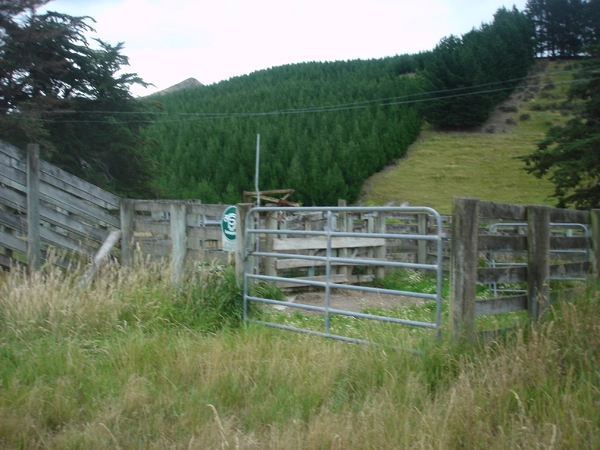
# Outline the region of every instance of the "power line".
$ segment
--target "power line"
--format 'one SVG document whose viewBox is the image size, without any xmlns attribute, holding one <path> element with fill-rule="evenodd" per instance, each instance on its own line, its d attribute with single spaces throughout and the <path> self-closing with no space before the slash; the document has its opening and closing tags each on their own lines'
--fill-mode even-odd
<svg viewBox="0 0 600 450">
<path fill-rule="evenodd" d="M 189 122 L 223 119 L 243 118 L 284 115 L 344 111 L 365 109 L 372 105 L 380 107 L 388 106 L 430 102 L 454 98 L 495 93 L 510 90 L 519 89 L 514 83 L 530 79 L 539 78 L 557 73 L 559 71 L 489 83 L 471 86 L 414 93 L 398 96 L 331 105 L 314 106 L 302 108 L 287 108 L 279 110 L 260 112 L 235 112 L 231 113 L 201 112 L 190 113 L 182 112 L 126 111 L 60 111 L 61 114 L 133 115 L 170 116 L 179 116 L 173 119 L 159 120 L 160 123 Z M 75 119 L 71 120 L 55 120 L 54 123 L 92 123 L 115 124 L 153 123 L 157 120 L 142 119 L 128 120 L 98 120 Z M 559 82 L 543 83 L 525 86 L 529 88 L 538 88 L 589 81 L 591 79 L 577 79 Z M 469 90 L 508 84 L 512 85 L 489 89 L 468 92 Z M 45 119 L 33 118 L 33 120 L 40 121 Z M 431 97 L 436 94 L 450 94 Z"/>
</svg>

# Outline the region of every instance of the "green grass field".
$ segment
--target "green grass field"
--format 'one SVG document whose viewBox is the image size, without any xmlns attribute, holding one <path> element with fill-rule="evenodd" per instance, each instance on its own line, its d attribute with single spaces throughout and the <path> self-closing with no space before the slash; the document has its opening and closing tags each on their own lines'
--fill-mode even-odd
<svg viewBox="0 0 600 450">
<path fill-rule="evenodd" d="M 514 99 L 503 111 L 497 110 L 488 124 L 475 131 L 443 133 L 425 129 L 406 157 L 398 161 L 397 165 L 373 176 L 364 184 L 362 200 L 365 204 L 379 205 L 408 203 L 413 206 L 429 206 L 445 214 L 451 213 L 451 200 L 453 196 L 467 196 L 489 201 L 522 204 L 542 204 L 553 205 L 557 202 L 550 197 L 553 192 L 553 185 L 545 179 L 540 180 L 524 171 L 524 163 L 516 157 L 532 152 L 543 138 L 550 125 L 560 124 L 567 120 L 569 111 L 561 107 L 573 73 L 573 64 L 553 62 L 537 64 L 539 78 L 531 78 L 530 85 L 540 84 L 535 90 L 533 86 L 527 89 L 530 97 L 521 95 L 521 99 Z"/>
</svg>

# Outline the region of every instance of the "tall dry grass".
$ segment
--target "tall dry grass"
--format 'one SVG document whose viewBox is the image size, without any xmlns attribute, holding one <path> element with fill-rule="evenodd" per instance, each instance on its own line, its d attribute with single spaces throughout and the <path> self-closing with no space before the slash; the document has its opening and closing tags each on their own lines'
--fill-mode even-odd
<svg viewBox="0 0 600 450">
<path fill-rule="evenodd" d="M 578 301 L 558 305 L 544 323 L 522 329 L 499 340 L 460 349 L 449 342 L 431 342 L 422 356 L 380 347 L 359 346 L 257 326 L 241 327 L 231 318 L 240 292 L 227 272 L 198 274 L 178 288 L 171 285 L 168 268 L 141 264 L 127 272 L 110 265 L 90 287 L 76 289 L 77 276 L 51 271 L 30 278 L 15 272 L 5 277 L 0 288 L 0 448 L 101 449 L 295 449 L 454 448 L 598 448 L 600 423 L 600 297 L 582 294 Z"/>
</svg>

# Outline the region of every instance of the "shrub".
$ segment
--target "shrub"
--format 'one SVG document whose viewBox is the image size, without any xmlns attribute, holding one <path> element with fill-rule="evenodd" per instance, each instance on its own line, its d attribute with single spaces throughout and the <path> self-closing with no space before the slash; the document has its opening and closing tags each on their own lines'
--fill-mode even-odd
<svg viewBox="0 0 600 450">
<path fill-rule="evenodd" d="M 546 91 L 554 90 L 556 88 L 556 84 L 551 80 L 549 79 L 545 79 L 544 82 L 543 90 Z"/>
</svg>

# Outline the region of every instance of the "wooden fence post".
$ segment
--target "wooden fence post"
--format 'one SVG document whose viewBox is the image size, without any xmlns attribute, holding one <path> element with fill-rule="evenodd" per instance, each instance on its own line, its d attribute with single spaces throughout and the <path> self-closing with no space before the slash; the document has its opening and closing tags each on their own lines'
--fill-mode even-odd
<svg viewBox="0 0 600 450">
<path fill-rule="evenodd" d="M 27 221 L 28 225 L 27 232 L 28 233 L 27 240 L 28 244 L 27 249 L 27 256 L 28 266 L 31 273 L 39 270 L 41 263 L 40 217 L 39 186 L 39 144 L 28 144 L 27 149 Z"/>
<path fill-rule="evenodd" d="M 235 268 L 236 276 L 238 283 L 242 284 L 244 279 L 244 275 L 246 252 L 247 243 L 246 242 L 245 229 L 246 217 L 253 204 L 244 204 L 236 204 L 236 243 Z"/>
<path fill-rule="evenodd" d="M 383 212 L 379 212 L 376 219 L 376 225 L 375 223 L 376 232 L 382 234 L 386 234 L 386 216 Z M 375 258 L 382 260 L 386 260 L 386 248 L 384 243 L 384 246 L 376 247 L 375 250 Z M 376 266 L 375 271 L 375 275 L 377 279 L 383 279 L 385 276 L 385 266 Z"/>
<path fill-rule="evenodd" d="M 346 212 L 339 212 L 338 217 L 338 228 L 340 232 L 346 232 L 348 229 L 348 216 Z M 337 267 L 336 273 L 341 275 L 348 279 L 352 272 L 352 266 L 345 265 Z M 337 250 L 337 255 L 341 258 L 348 258 L 348 250 L 345 248 Z M 346 207 L 348 202 L 344 199 L 338 199 L 338 207 Z"/>
<path fill-rule="evenodd" d="M 594 281 L 595 288 L 600 280 L 600 209 L 594 209 L 590 211 L 591 227 L 591 250 L 592 248 L 591 262 L 592 266 L 591 269 L 593 272 L 591 277 Z"/>
<path fill-rule="evenodd" d="M 419 240 L 417 243 L 418 248 L 417 259 L 417 264 L 427 264 L 427 247 L 428 241 L 423 240 Z M 417 217 L 418 222 L 417 225 L 417 234 L 422 235 L 428 235 L 428 214 L 418 214 Z"/>
<path fill-rule="evenodd" d="M 0 261 L 7 265 L 10 265 L 10 261 L 13 257 L 13 252 L 10 248 L 0 247 L 0 254 L 7 258 L 0 257 Z M 0 226 L 0 231 L 1 231 L 7 234 L 13 234 L 13 230 L 8 227 Z M 10 208 L 4 205 L 0 204 L 0 211 L 10 212 Z"/>
<path fill-rule="evenodd" d="M 478 235 L 479 213 L 479 200 L 473 198 L 453 197 L 452 239 L 450 311 L 452 332 L 454 337 L 458 340 L 472 341 L 474 337 L 475 326 L 474 315 L 476 293 L 478 258 Z"/>
<path fill-rule="evenodd" d="M 370 234 L 375 233 L 375 219 L 370 213 L 367 217 L 367 227 L 366 232 Z M 372 260 L 375 256 L 374 247 L 367 247 L 367 258 Z M 373 275 L 374 271 L 374 267 L 371 265 L 366 266 L 366 275 Z"/>
<path fill-rule="evenodd" d="M 186 202 L 180 201 L 178 202 L 172 202 L 170 206 L 170 231 L 172 244 L 171 253 L 172 277 L 173 284 L 180 284 L 184 271 L 187 246 L 187 206 Z"/>
<path fill-rule="evenodd" d="M 537 321 L 545 311 L 549 305 L 550 257 L 550 207 L 546 206 L 527 206 L 527 211 L 528 265 L 528 308 L 530 316 Z"/>
<path fill-rule="evenodd" d="M 121 265 L 124 267 L 132 267 L 134 258 L 134 239 L 135 201 L 128 199 L 121 199 L 120 204 L 121 241 Z"/>
<path fill-rule="evenodd" d="M 276 261 L 276 257 L 266 257 L 265 260 L 265 267 L 266 275 L 271 276 L 277 276 Z M 277 230 L 278 228 L 277 212 L 272 211 L 268 215 L 266 219 L 266 224 L 265 228 L 271 230 Z M 273 252 L 273 244 L 274 240 L 277 235 L 273 234 L 267 234 L 265 238 L 266 252 Z"/>
</svg>

